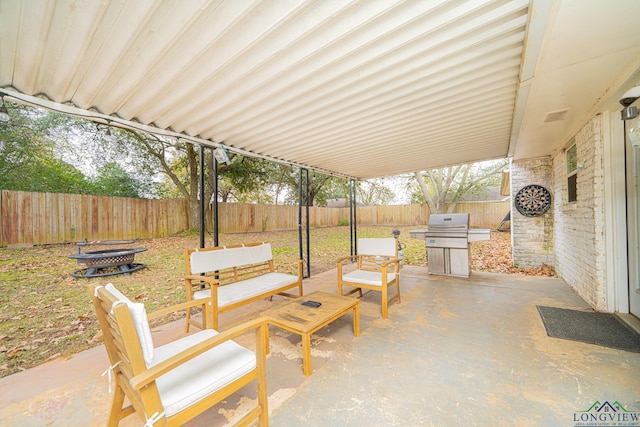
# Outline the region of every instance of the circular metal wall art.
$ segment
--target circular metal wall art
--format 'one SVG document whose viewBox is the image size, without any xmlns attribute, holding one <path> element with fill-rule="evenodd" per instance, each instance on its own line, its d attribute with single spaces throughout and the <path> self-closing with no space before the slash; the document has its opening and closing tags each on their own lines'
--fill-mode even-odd
<svg viewBox="0 0 640 427">
<path fill-rule="evenodd" d="M 539 185 L 528 185 L 519 190 L 515 197 L 515 205 L 517 209 L 522 215 L 532 217 L 543 215 L 551 206 L 551 195 L 547 189 Z"/>
</svg>

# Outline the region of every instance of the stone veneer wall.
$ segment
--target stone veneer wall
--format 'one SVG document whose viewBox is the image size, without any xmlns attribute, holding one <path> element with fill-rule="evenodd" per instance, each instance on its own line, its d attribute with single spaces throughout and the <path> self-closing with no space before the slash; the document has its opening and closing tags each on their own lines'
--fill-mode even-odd
<svg viewBox="0 0 640 427">
<path fill-rule="evenodd" d="M 575 136 L 578 163 L 577 180 L 577 200 L 571 203 L 567 202 L 567 186 L 565 157 L 563 151 L 553 158 L 554 186 L 555 237 L 554 241 L 556 262 L 555 267 L 557 273 L 583 298 L 596 309 L 606 310 L 606 301 L 605 282 L 606 278 L 604 198 L 602 116 L 597 115 Z"/>
<path fill-rule="evenodd" d="M 553 157 L 513 161 L 511 168 L 511 191 L 513 196 L 525 185 L 540 184 L 552 193 L 552 207 L 544 216 L 532 218 L 523 217 L 512 204 L 512 251 L 514 264 L 523 267 L 537 267 L 543 263 L 553 265 L 558 275 L 595 309 L 606 310 L 604 216 L 603 142 L 601 116 L 595 116 L 575 137 L 579 169 L 577 173 L 577 201 L 571 203 L 567 202 L 567 185 L 565 155 L 564 150 Z"/>
<path fill-rule="evenodd" d="M 522 161 L 513 161 L 511 165 L 511 188 L 512 200 L 511 223 L 512 254 L 514 265 L 521 267 L 539 267 L 542 263 L 554 266 L 553 241 L 553 208 L 549 209 L 544 215 L 537 217 L 526 217 L 519 213 L 515 207 L 514 198 L 518 191 L 525 186 L 533 184 L 541 185 L 551 192 L 553 201 L 554 197 L 552 184 L 552 162 L 550 157 L 530 159 Z"/>
</svg>

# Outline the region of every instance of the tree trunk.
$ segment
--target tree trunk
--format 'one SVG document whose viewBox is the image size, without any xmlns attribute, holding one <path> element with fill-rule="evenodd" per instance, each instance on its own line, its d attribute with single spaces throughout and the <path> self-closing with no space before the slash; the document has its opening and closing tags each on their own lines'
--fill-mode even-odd
<svg viewBox="0 0 640 427">
<path fill-rule="evenodd" d="M 187 144 L 186 147 L 187 156 L 189 167 L 189 174 L 190 190 L 188 198 L 190 213 L 189 219 L 190 218 L 189 228 L 192 230 L 200 230 L 200 212 L 199 189 L 199 178 L 198 155 L 193 144 Z"/>
<path fill-rule="evenodd" d="M 429 209 L 430 213 L 439 213 L 438 208 L 434 202 L 423 176 L 420 172 L 414 172 L 414 176 L 419 185 Z"/>
</svg>

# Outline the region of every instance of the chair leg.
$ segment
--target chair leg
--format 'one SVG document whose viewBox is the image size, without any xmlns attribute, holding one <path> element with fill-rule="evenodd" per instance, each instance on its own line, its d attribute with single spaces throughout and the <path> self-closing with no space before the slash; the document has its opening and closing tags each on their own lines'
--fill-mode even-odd
<svg viewBox="0 0 640 427">
<path fill-rule="evenodd" d="M 264 324 L 257 330 L 256 335 L 257 370 L 258 405 L 260 406 L 259 425 L 261 427 L 268 427 L 268 394 L 267 385 L 266 362 L 266 356 L 269 352 L 269 333 L 268 324 Z"/>
<path fill-rule="evenodd" d="M 383 284 L 382 289 L 382 302 L 381 300 L 382 308 L 382 317 L 384 318 L 388 318 L 388 296 L 387 291 L 388 287 Z"/>
<path fill-rule="evenodd" d="M 208 323 L 212 329 L 213 329 L 217 331 L 219 330 L 218 314 L 219 316 L 218 310 L 213 308 L 214 307 L 210 307 L 208 310 L 208 314 L 207 316 L 209 319 Z"/>
<path fill-rule="evenodd" d="M 338 281 L 338 295 L 343 296 L 349 296 L 357 292 L 359 293 L 359 297 L 362 298 L 363 294 L 362 292 L 362 288 L 356 287 L 352 284 L 348 285 L 354 288 L 353 289 L 349 291 L 343 293 L 342 283 Z"/>
<path fill-rule="evenodd" d="M 201 322 L 198 324 L 196 320 L 192 320 L 191 315 L 192 317 L 191 308 L 186 309 L 185 324 L 185 333 L 188 333 L 190 328 L 191 323 L 198 327 L 202 330 L 207 329 L 209 323 L 210 313 L 207 307 L 207 303 L 203 303 L 201 307 Z"/>
<path fill-rule="evenodd" d="M 397 303 L 399 304 L 401 303 L 400 290 L 400 279 L 397 275 L 396 280 L 396 287 Z"/>
<path fill-rule="evenodd" d="M 116 385 L 113 398 L 109 419 L 107 425 L 110 427 L 118 427 L 119 423 L 123 416 L 122 411 L 125 396 L 124 392 L 120 386 Z"/>
<path fill-rule="evenodd" d="M 207 329 L 209 324 L 210 324 L 210 320 L 211 314 L 210 316 L 210 311 L 208 308 L 208 304 L 206 303 L 202 305 L 201 310 L 202 315 L 201 326 L 201 330 L 203 330 Z"/>
<path fill-rule="evenodd" d="M 190 324 L 191 320 L 191 307 L 190 307 L 186 309 L 185 326 L 185 333 L 188 333 L 189 331 Z"/>
</svg>

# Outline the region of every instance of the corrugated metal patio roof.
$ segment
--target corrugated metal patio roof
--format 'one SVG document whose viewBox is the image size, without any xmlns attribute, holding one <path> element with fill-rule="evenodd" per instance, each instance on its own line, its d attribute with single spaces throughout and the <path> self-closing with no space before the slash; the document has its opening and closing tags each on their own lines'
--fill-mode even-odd
<svg viewBox="0 0 640 427">
<path fill-rule="evenodd" d="M 596 6 L 593 1 L 561 2 L 516 0 L 504 1 L 247 1 L 190 0 L 186 1 L 50 1 L 4 0 L 0 3 L 0 90 L 9 95 L 7 99 L 38 104 L 48 108 L 109 119 L 112 124 L 131 124 L 215 146 L 223 143 L 231 151 L 278 160 L 309 168 L 363 179 L 421 170 L 428 168 L 516 155 L 514 138 L 520 133 L 539 56 L 539 52 L 561 22 L 563 7 L 588 8 L 597 16 L 599 9 L 622 10 L 630 3 Z M 549 15 L 555 18 L 553 27 L 546 23 Z M 610 75 L 603 88 L 610 89 Z"/>
</svg>

